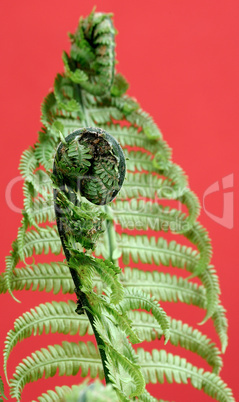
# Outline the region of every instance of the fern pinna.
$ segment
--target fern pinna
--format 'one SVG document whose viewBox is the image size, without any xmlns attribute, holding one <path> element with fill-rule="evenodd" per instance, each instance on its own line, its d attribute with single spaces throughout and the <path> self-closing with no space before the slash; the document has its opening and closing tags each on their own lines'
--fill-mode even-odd
<svg viewBox="0 0 239 402">
<path fill-rule="evenodd" d="M 220 289 L 215 269 L 210 263 L 212 250 L 207 231 L 198 221 L 200 209 L 198 199 L 190 189 L 184 171 L 171 160 L 171 151 L 151 117 L 141 109 L 137 102 L 126 94 L 128 85 L 124 77 L 115 71 L 114 32 L 111 15 L 92 12 L 87 18 L 81 19 L 75 34 L 70 34 L 71 46 L 70 54 L 63 53 L 64 73 L 56 76 L 54 90 L 47 95 L 42 106 L 42 128 L 37 142 L 22 154 L 20 169 L 24 179 L 24 206 L 22 222 L 10 253 L 6 260 L 6 271 L 0 279 L 0 292 L 9 292 L 17 301 L 14 290 L 19 290 L 76 293 L 78 298 L 77 309 L 73 301 L 40 304 L 17 319 L 7 335 L 4 353 L 4 372 L 7 377 L 7 362 L 12 350 L 18 343 L 34 334 L 51 333 L 76 334 L 97 334 L 99 350 L 90 342 L 66 342 L 36 351 L 19 364 L 10 382 L 11 396 L 19 401 L 25 384 L 43 377 L 54 376 L 58 369 L 60 375 L 77 375 L 104 378 L 114 386 L 104 393 L 123 401 L 129 400 L 156 401 L 144 388 L 146 383 L 166 382 L 188 383 L 220 402 L 235 401 L 231 391 L 218 375 L 222 366 L 221 351 L 225 352 L 227 344 L 227 319 L 219 298 Z M 104 196 L 109 202 L 119 189 L 119 165 L 111 147 L 107 149 L 108 155 L 81 184 L 82 195 L 72 179 L 85 174 L 92 162 L 92 142 L 101 138 L 108 133 L 121 144 L 127 161 L 126 178 L 116 200 L 104 206 L 91 204 L 104 204 Z M 199 307 L 205 311 L 204 322 L 211 318 L 221 342 L 221 350 L 202 332 L 177 319 L 168 317 L 159 305 L 160 301 L 184 303 Z M 204 371 L 179 356 L 169 353 L 163 341 L 169 339 L 170 343 L 198 354 L 211 366 L 211 371 Z M 55 391 L 49 391 L 39 396 L 38 401 L 58 401 L 70 392 L 68 387 L 56 387 Z M 66 262 L 61 252 L 62 246 L 55 222 L 52 187 L 54 185 L 58 226 L 64 229 L 64 240 L 69 254 Z M 133 348 L 131 343 L 161 339 L 160 350 L 154 349 L 149 352 L 140 347 Z M 50 253 L 61 256 L 49 263 L 37 263 L 37 255 Z M 58 143 L 63 151 L 57 156 L 58 172 L 51 170 Z M 93 177 L 99 177 L 101 183 L 108 178 L 100 197 Z M 188 278 L 173 273 L 175 267 L 190 273 Z M 150 265 L 151 270 L 143 270 L 135 267 L 138 263 Z M 172 274 L 160 272 L 160 267 L 171 267 Z M 71 272 L 80 280 L 79 287 L 72 281 Z M 30 267 L 25 260 L 34 255 L 34 262 Z M 194 276 L 200 279 L 200 285 L 191 280 Z M 170 232 L 177 240 L 168 240 Z M 73 393 L 81 390 L 75 385 Z"/>
</svg>

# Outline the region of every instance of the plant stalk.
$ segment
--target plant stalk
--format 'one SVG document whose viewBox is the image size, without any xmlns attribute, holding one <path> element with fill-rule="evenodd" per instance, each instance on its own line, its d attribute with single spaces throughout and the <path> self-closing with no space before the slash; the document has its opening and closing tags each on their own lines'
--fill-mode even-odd
<svg viewBox="0 0 239 402">
<path fill-rule="evenodd" d="M 86 307 L 84 310 L 87 315 L 91 325 L 94 333 L 101 358 L 103 367 L 106 384 L 112 383 L 109 377 L 109 371 L 106 365 L 106 361 L 107 359 L 105 351 L 105 345 L 94 326 L 94 317 L 90 310 L 92 309 L 86 295 L 81 291 L 82 284 L 78 275 L 76 271 L 69 266 L 70 257 L 70 253 L 66 245 L 66 237 L 61 220 L 59 209 L 56 205 L 56 202 L 58 190 L 54 188 L 53 192 L 54 196 L 54 202 L 57 226 L 63 249 L 64 253 L 65 254 L 70 271 L 75 287 L 75 291 L 76 295 L 80 300 L 81 305 Z"/>
</svg>

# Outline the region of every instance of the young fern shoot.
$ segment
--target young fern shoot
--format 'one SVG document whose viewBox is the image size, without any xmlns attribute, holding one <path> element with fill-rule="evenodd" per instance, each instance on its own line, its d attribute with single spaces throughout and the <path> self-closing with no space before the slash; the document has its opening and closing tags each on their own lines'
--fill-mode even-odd
<svg viewBox="0 0 239 402">
<path fill-rule="evenodd" d="M 54 190 L 54 203 L 57 225 L 63 248 L 75 286 L 75 291 L 78 298 L 77 314 L 86 313 L 93 328 L 101 355 L 106 382 L 110 381 L 106 363 L 105 346 L 96 329 L 94 323 L 97 314 L 94 310 L 93 304 L 97 296 L 92 294 L 93 283 L 92 278 L 94 270 L 104 278 L 104 270 L 97 270 L 97 260 L 83 252 L 82 249 L 89 250 L 94 250 L 97 239 L 103 231 L 103 221 L 106 217 L 105 213 L 89 204 L 103 205 L 111 201 L 118 192 L 123 182 L 125 174 L 125 160 L 124 155 L 118 143 L 108 133 L 99 129 L 86 128 L 81 130 L 76 130 L 64 139 L 58 147 L 55 159 L 52 178 L 55 186 Z M 112 286 L 112 299 L 116 302 L 121 300 L 123 295 L 123 287 L 116 277 L 120 273 L 119 269 L 112 264 L 107 264 L 101 261 L 108 275 L 108 281 Z M 81 196 L 85 197 L 90 203 L 82 201 Z M 78 243 L 81 247 L 79 251 Z"/>
<path fill-rule="evenodd" d="M 24 206 L 22 222 L 10 253 L 6 259 L 6 270 L 0 277 L 0 292 L 9 292 L 16 300 L 15 291 L 27 290 L 33 292 L 42 291 L 77 295 L 77 305 L 70 299 L 66 302 L 54 300 L 34 306 L 15 320 L 13 327 L 6 336 L 3 369 L 7 378 L 7 364 L 15 347 L 21 342 L 34 335 L 60 333 L 68 336 L 69 340 L 37 350 L 18 363 L 10 382 L 10 395 L 19 402 L 25 386 L 30 382 L 56 375 L 77 375 L 104 378 L 109 385 L 105 395 L 115 395 L 118 401 L 138 400 L 144 402 L 157 401 L 145 389 L 145 383 L 187 383 L 204 392 L 218 402 L 235 402 L 232 392 L 219 376 L 222 363 L 221 352 L 225 352 L 228 340 L 225 310 L 220 301 L 220 287 L 215 268 L 211 264 L 212 247 L 208 232 L 199 221 L 200 205 L 197 197 L 190 188 L 187 177 L 182 168 L 173 162 L 170 148 L 150 115 L 140 108 L 135 99 L 126 94 L 128 82 L 115 68 L 115 32 L 111 14 L 92 12 L 87 18 L 81 18 L 75 33 L 70 35 L 71 47 L 69 54 L 63 53 L 64 72 L 55 76 L 54 88 L 44 99 L 41 118 L 43 125 L 38 141 L 23 153 L 19 168 L 24 179 Z M 197 327 L 197 316 L 191 325 L 178 318 L 178 313 L 172 309 L 172 317 L 168 317 L 158 302 L 171 302 L 176 308 L 182 303 L 204 311 L 204 321 L 211 319 L 221 343 L 221 349 L 204 332 L 204 327 Z M 65 386 L 56 386 L 55 391 L 51 390 L 39 396 L 38 402 L 61 401 L 70 389 Z M 208 365 L 208 369 L 196 366 L 183 356 L 185 350 L 192 352 Z M 79 392 L 85 402 L 85 396 L 103 392 L 100 386 L 90 387 L 82 396 L 82 387 L 72 386 L 73 396 Z M 95 336 L 99 348 L 92 342 L 72 342 L 70 336 L 77 334 Z M 151 350 L 142 347 L 135 350 L 132 345 L 142 341 L 150 342 Z M 168 352 L 163 340 L 177 347 L 178 353 L 174 355 Z M 38 254 L 49 254 L 47 263 L 38 262 Z M 156 349 L 154 340 L 160 340 L 160 350 Z M 28 257 L 33 257 L 34 264 L 27 264 Z M 201 283 L 190 280 L 195 275 Z M 66 261 L 59 255 L 64 250 Z M 121 268 L 117 265 L 119 256 Z"/>
<path fill-rule="evenodd" d="M 63 139 L 57 149 L 54 164 L 52 177 L 54 186 L 54 203 L 57 226 L 62 245 L 75 286 L 75 292 L 77 296 L 77 313 L 87 315 L 95 335 L 103 366 L 106 383 L 112 383 L 121 401 L 130 396 L 138 396 L 144 393 L 145 385 L 144 379 L 137 361 L 136 355 L 127 338 L 128 334 L 131 342 L 136 343 L 141 341 L 133 329 L 131 320 L 127 317 L 126 310 L 122 304 L 124 300 L 124 289 L 118 278 L 121 271 L 111 260 L 105 260 L 94 258 L 91 254 L 95 249 L 98 238 L 107 228 L 107 213 L 103 210 L 104 206 L 112 201 L 120 190 L 124 180 L 126 169 L 124 154 L 119 144 L 110 134 L 99 128 L 83 128 L 75 131 Z M 159 323 L 165 322 L 162 326 L 168 340 L 169 330 L 169 323 L 163 310 L 159 308 L 158 303 L 147 299 L 144 308 L 149 307 Z M 105 294 L 96 294 L 93 289 L 93 274 L 97 274 L 106 285 Z M 132 385 L 125 387 L 120 377 L 123 369 L 132 379 Z M 144 306 L 143 296 L 138 294 L 138 298 Z M 126 295 L 130 298 L 131 293 L 127 290 Z M 126 297 L 124 304 L 128 302 Z"/>
</svg>

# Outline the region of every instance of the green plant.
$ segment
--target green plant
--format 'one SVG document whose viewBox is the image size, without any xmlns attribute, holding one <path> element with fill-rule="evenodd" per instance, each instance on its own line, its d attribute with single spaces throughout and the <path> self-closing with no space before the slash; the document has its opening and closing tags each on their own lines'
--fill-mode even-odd
<svg viewBox="0 0 239 402">
<path fill-rule="evenodd" d="M 61 259 L 50 263 L 28 265 L 26 259 L 31 256 L 50 252 L 56 255 L 61 254 L 61 242 L 54 222 L 55 216 L 53 205 L 52 182 L 54 183 L 58 208 L 66 212 L 65 218 L 59 217 L 65 234 L 66 256 L 73 275 L 82 280 L 76 290 L 79 300 L 76 315 L 74 301 L 41 304 L 17 319 L 7 336 L 4 354 L 4 370 L 6 375 L 9 355 L 17 343 L 33 334 L 54 332 L 83 335 L 87 332 L 93 334 L 87 316 L 80 313 L 84 310 L 93 316 L 106 378 L 108 365 L 112 374 L 107 380 L 113 383 L 119 399 L 126 400 L 135 395 L 141 400 L 153 400 L 147 393 L 143 393 L 144 382 L 163 382 L 165 376 L 168 382 L 189 382 L 219 401 L 229 402 L 234 400 L 231 391 L 223 382 L 219 376 L 222 361 L 220 352 L 213 342 L 202 333 L 179 320 L 167 317 L 157 301 L 176 301 L 194 305 L 206 310 L 204 322 L 211 318 L 221 341 L 223 353 L 227 345 L 227 322 L 224 309 L 220 304 L 218 279 L 214 269 L 210 264 L 211 254 L 211 242 L 205 229 L 198 221 L 200 203 L 188 186 L 187 178 L 181 168 L 171 161 L 171 151 L 151 117 L 140 108 L 136 101 L 124 94 L 129 86 L 123 76 L 115 72 L 114 43 L 114 29 L 109 15 L 92 12 L 88 18 L 82 19 L 75 34 L 70 36 L 72 44 L 70 55 L 63 53 L 65 73 L 56 75 L 53 91 L 45 98 L 42 108 L 42 119 L 43 127 L 36 144 L 24 152 L 19 166 L 24 179 L 24 207 L 22 223 L 10 254 L 6 259 L 6 270 L 0 282 L 1 292 L 8 291 L 15 298 L 12 292 L 20 289 L 73 293 L 75 289 L 67 263 Z M 127 175 L 123 186 L 115 201 L 104 207 L 97 207 L 79 197 L 72 177 L 86 173 L 92 158 L 89 145 L 65 140 L 72 131 L 92 127 L 99 126 L 119 141 L 127 158 Z M 82 341 L 77 344 L 68 342 L 43 349 L 28 357 L 16 369 L 14 376 L 10 381 L 12 397 L 20 401 L 22 388 L 29 382 L 45 376 L 53 376 L 59 368 L 61 374 L 76 375 L 81 367 L 81 377 L 86 376 L 90 368 L 91 378 L 104 377 L 99 353 L 93 343 L 86 344 Z M 167 338 L 170 326 L 169 341 L 174 345 L 179 345 L 196 353 L 206 360 L 212 368 L 212 372 L 206 372 L 181 358 L 166 352 L 162 344 L 160 352 L 155 349 L 150 353 L 139 347 L 135 353 L 127 337 L 133 342 Z M 156 270 L 148 271 L 127 267 L 131 262 L 168 266 L 185 270 L 191 274 L 187 279 Z M 57 161 L 64 174 L 59 178 L 55 172 L 51 173 L 56 148 L 60 141 L 68 157 Z M 91 187 L 94 183 L 87 181 L 83 184 L 85 196 L 90 196 L 90 201 L 100 204 L 97 193 Z M 159 203 L 157 199 L 177 200 L 187 209 L 187 213 Z M 58 388 L 54 397 L 53 392 L 39 398 L 40 401 L 55 400 L 62 397 L 67 390 Z M 167 242 L 161 232 L 172 232 L 178 235 L 178 241 Z M 180 244 L 181 235 L 189 240 L 197 249 Z M 57 191 L 63 185 L 67 185 L 72 191 Z M 198 285 L 189 279 L 197 276 L 202 284 Z M 103 171 L 94 170 L 93 174 L 105 176 Z M 122 272 L 118 267 L 118 259 L 121 265 L 127 265 Z M 90 226 L 81 227 L 83 221 L 90 222 Z M 76 160 L 82 160 L 80 172 Z M 101 165 L 101 169 L 113 167 L 110 160 L 110 166 Z M 114 170 L 112 181 L 118 177 Z M 89 254 L 95 247 L 95 256 Z M 120 183 L 111 181 L 116 187 Z M 84 299 L 85 294 L 91 305 Z M 118 231 L 113 230 L 116 223 Z M 83 248 L 89 251 L 83 254 Z M 135 311 L 141 308 L 147 311 Z M 115 348 L 118 342 L 120 349 Z"/>
<path fill-rule="evenodd" d="M 0 378 L 0 402 L 3 402 L 3 398 L 7 399 L 5 395 L 4 394 L 4 387 L 3 382 L 1 376 Z"/>
</svg>

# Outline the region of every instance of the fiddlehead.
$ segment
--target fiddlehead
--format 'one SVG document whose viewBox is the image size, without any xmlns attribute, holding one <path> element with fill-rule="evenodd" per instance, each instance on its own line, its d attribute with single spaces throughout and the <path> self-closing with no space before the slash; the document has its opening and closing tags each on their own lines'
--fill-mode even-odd
<svg viewBox="0 0 239 402">
<path fill-rule="evenodd" d="M 123 183 L 125 175 L 125 157 L 119 144 L 112 136 L 102 129 L 97 128 L 83 128 L 75 131 L 65 138 L 58 148 L 54 166 L 53 175 L 59 188 L 65 185 L 76 193 L 78 189 L 83 196 L 92 203 L 98 205 L 104 205 L 110 202 L 115 198 Z"/>
<path fill-rule="evenodd" d="M 109 261 L 100 262 L 87 254 L 87 250 L 94 250 L 97 239 L 104 230 L 103 225 L 106 214 L 100 207 L 95 207 L 93 204 L 102 206 L 112 201 L 122 186 L 126 172 L 124 155 L 118 142 L 105 131 L 98 128 L 83 128 L 75 131 L 63 139 L 57 149 L 52 175 L 54 186 L 54 202 L 57 225 L 63 248 L 75 286 L 75 291 L 78 298 L 77 314 L 86 313 L 93 328 L 100 351 L 105 374 L 106 382 L 110 382 L 108 370 L 106 365 L 105 344 L 97 331 L 94 323 L 97 313 L 93 306 L 96 296 L 92 290 L 92 276 L 94 269 L 99 275 L 106 276 L 111 287 L 111 302 L 117 303 L 123 298 L 123 288 L 119 281 L 115 278 L 121 271 Z M 101 268 L 103 262 L 105 274 Z"/>
</svg>

